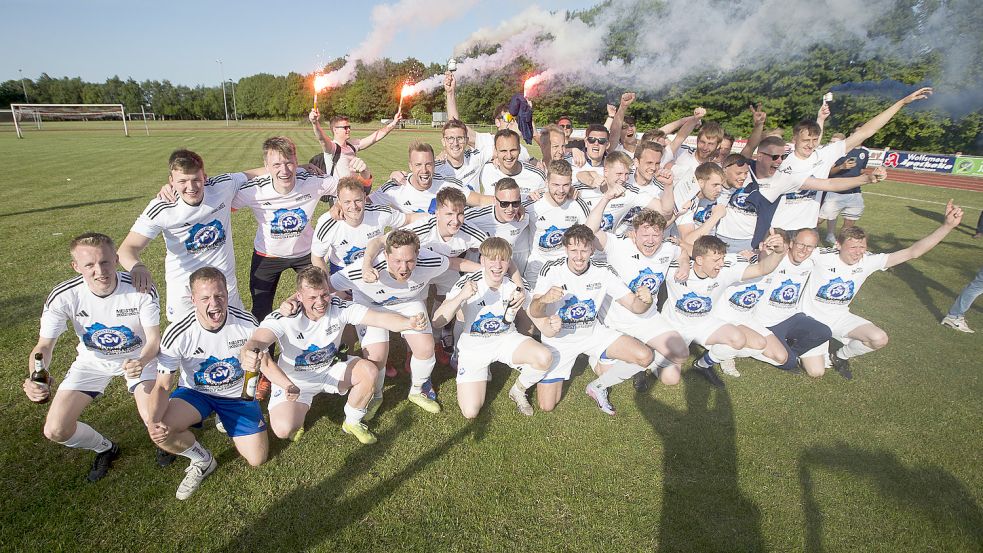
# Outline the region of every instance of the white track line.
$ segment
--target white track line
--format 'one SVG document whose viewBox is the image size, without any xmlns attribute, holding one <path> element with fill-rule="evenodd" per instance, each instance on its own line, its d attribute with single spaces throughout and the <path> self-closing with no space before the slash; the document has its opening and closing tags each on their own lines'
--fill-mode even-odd
<svg viewBox="0 0 983 553">
<path fill-rule="evenodd" d="M 863 195 L 873 195 L 897 199 L 920 202 L 938 205 L 946 205 L 946 202 L 940 202 L 915 198 L 892 195 L 868 191 L 864 191 Z M 963 205 L 962 208 L 966 209 L 983 210 L 983 208 L 972 206 Z M 957 189 L 949 189 L 953 191 Z"/>
</svg>

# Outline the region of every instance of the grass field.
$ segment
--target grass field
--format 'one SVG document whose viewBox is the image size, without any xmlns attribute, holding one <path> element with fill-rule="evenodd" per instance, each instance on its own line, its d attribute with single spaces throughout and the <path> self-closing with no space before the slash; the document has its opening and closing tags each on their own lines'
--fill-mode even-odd
<svg viewBox="0 0 983 553">
<path fill-rule="evenodd" d="M 154 123 L 149 137 L 135 123 L 129 139 L 116 130 L 63 125 L 16 140 L 11 128 L 0 131 L 0 165 L 4 170 L 0 209 L 2 381 L 0 403 L 7 428 L 0 433 L 0 551 L 385 551 L 983 551 L 983 333 L 968 336 L 939 326 L 938 319 L 983 262 L 981 242 L 970 239 L 983 194 L 885 182 L 870 187 L 863 224 L 874 232 L 870 247 L 879 252 L 905 247 L 939 225 L 941 205 L 950 197 L 968 208 L 965 224 L 923 258 L 870 278 L 852 309 L 887 329 L 891 345 L 854 361 L 855 380 L 848 382 L 833 373 L 820 380 L 787 375 L 756 362 L 740 361 L 741 376 L 720 392 L 687 374 L 679 387 L 656 386 L 644 396 L 623 384 L 611 394 L 619 416 L 605 417 L 582 391 L 589 379 L 580 367 L 557 411 L 528 418 L 516 413 L 505 392 L 514 377 L 503 368 L 494 373 L 487 406 L 476 421 L 466 421 L 457 409 L 452 371 L 439 366 L 435 374 L 445 412 L 433 417 L 406 402 L 407 376 L 387 382 L 386 402 L 373 425 L 380 443 L 365 447 L 340 432 L 343 398 L 319 396 L 309 417 L 305 439 L 296 445 L 273 439 L 271 460 L 258 470 L 246 467 L 225 436 L 208 426 L 200 439 L 217 454 L 220 467 L 191 500 L 179 503 L 173 495 L 187 461 L 160 470 L 153 463 L 153 448 L 120 381 L 82 415 L 86 422 L 121 443 L 124 453 L 106 479 L 94 485 L 83 481 L 93 454 L 52 444 L 40 434 L 46 408 L 29 403 L 20 390 L 26 358 L 37 338 L 39 309 L 52 286 L 72 275 L 65 244 L 74 234 L 97 229 L 120 240 L 166 178 L 166 155 L 185 146 L 203 154 L 210 175 L 261 165 L 261 139 L 278 132 L 296 139 L 302 160 L 318 151 L 310 127 L 297 123 L 246 125 L 226 129 L 223 123 Z M 399 131 L 363 155 L 378 176 L 404 166 L 409 139 L 439 139 L 431 131 Z M 246 282 L 254 222 L 247 212 L 233 216 L 240 282 Z M 60 379 L 74 355 L 75 337 L 67 333 L 56 350 L 51 372 Z M 144 259 L 162 283 L 163 241 L 154 241 Z M 983 299 L 968 313 L 968 322 L 983 332 Z"/>
</svg>

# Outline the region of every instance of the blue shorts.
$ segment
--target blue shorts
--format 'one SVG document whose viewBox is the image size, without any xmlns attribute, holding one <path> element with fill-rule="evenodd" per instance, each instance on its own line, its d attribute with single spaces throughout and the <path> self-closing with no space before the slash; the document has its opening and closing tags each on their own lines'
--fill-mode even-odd
<svg viewBox="0 0 983 553">
<path fill-rule="evenodd" d="M 236 398 L 223 398 L 210 395 L 191 389 L 179 386 L 172 393 L 170 397 L 180 399 L 193 406 L 199 413 L 203 420 L 214 412 L 218 416 L 230 437 L 246 436 L 258 433 L 266 430 L 266 422 L 262 415 L 259 402 L 255 400 L 249 401 Z"/>
</svg>

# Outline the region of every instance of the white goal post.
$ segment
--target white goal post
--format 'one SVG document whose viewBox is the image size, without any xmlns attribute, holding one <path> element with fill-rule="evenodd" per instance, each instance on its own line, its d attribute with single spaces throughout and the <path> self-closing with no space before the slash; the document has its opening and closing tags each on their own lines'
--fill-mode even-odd
<svg viewBox="0 0 983 553">
<path fill-rule="evenodd" d="M 126 114 L 122 104 L 38 104 L 16 103 L 10 105 L 16 132 L 18 138 L 23 138 L 23 132 L 21 126 L 21 119 L 29 116 L 40 131 L 42 127 L 42 121 L 43 117 L 72 120 L 84 120 L 109 117 L 120 117 L 123 123 L 124 136 L 129 136 L 128 131 Z"/>
</svg>

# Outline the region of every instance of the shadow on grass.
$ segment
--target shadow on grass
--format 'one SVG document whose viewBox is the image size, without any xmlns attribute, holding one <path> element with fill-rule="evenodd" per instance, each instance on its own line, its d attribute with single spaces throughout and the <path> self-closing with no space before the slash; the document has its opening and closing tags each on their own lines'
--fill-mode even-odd
<svg viewBox="0 0 983 553">
<path fill-rule="evenodd" d="M 142 198 L 140 195 L 135 197 L 131 197 L 111 199 L 70 204 L 25 210 L 16 212 L 0 213 L 0 218 L 21 215 L 37 213 L 44 213 L 56 210 L 71 209 L 94 205 L 101 205 L 125 202 Z"/>
<path fill-rule="evenodd" d="M 895 454 L 885 451 L 868 451 L 838 443 L 832 446 L 811 447 L 803 451 L 799 458 L 799 475 L 806 528 L 805 552 L 819 552 L 824 550 L 823 541 L 824 534 L 823 515 L 812 478 L 815 470 L 846 472 L 873 485 L 882 497 L 895 501 L 927 518 L 940 530 L 961 533 L 971 545 L 972 550 L 983 551 L 983 512 L 974 500 L 973 495 L 962 482 L 940 467 L 924 467 L 912 468 L 904 465 Z"/>
<path fill-rule="evenodd" d="M 939 224 L 942 224 L 944 220 L 944 213 L 940 210 L 938 211 L 928 210 L 912 206 L 908 206 L 909 211 L 913 214 L 934 221 Z M 954 230 L 960 233 L 970 236 L 975 235 L 975 227 L 972 226 L 972 219 L 964 215 L 963 222 Z"/>
<path fill-rule="evenodd" d="M 47 293 L 48 292 L 41 292 L 35 295 L 27 295 L 14 297 L 0 300 L 0 325 L 8 329 L 16 325 L 24 323 L 26 321 L 36 321 L 41 312 Z"/>
<path fill-rule="evenodd" d="M 483 413 L 460 430 L 434 446 L 418 458 L 409 460 L 402 469 L 357 495 L 346 498 L 346 491 L 361 481 L 379 478 L 371 466 L 384 457 L 388 463 L 396 463 L 391 450 L 396 441 L 416 439 L 412 434 L 412 417 L 408 411 L 402 411 L 389 429 L 378 435 L 379 441 L 375 445 L 361 447 L 352 453 L 338 466 L 333 474 L 315 486 L 294 489 L 241 529 L 221 551 L 228 553 L 239 553 L 250 551 L 308 550 L 314 548 L 354 523 L 360 522 L 391 495 L 441 457 L 444 453 L 470 436 L 476 441 L 484 438 L 490 418 L 487 413 Z"/>
<path fill-rule="evenodd" d="M 938 281 L 928 276 L 909 262 L 894 266 L 889 270 L 911 289 L 914 295 L 926 310 L 930 312 L 935 319 L 940 319 L 945 315 L 933 301 L 929 293 L 932 290 L 938 291 L 944 297 L 955 299 L 957 293 Z M 912 244 L 903 242 L 892 233 L 887 233 L 876 237 L 877 252 L 893 252 L 904 249 Z"/>
<path fill-rule="evenodd" d="M 664 442 L 663 469 L 664 479 L 660 526 L 656 542 L 658 551 L 759 551 L 765 548 L 760 526 L 760 513 L 758 507 L 742 493 L 738 482 L 736 440 L 736 425 L 728 390 L 712 390 L 707 382 L 690 370 L 683 373 L 687 411 L 678 411 L 651 397 L 650 393 L 636 394 L 636 402 L 640 411 Z"/>
</svg>

